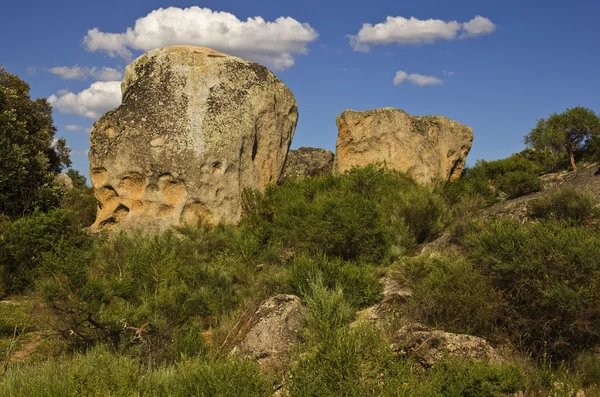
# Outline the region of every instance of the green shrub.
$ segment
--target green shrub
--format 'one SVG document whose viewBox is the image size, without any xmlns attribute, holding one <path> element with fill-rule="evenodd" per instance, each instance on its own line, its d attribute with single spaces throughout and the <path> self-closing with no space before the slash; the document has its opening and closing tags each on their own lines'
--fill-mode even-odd
<svg viewBox="0 0 600 397">
<path fill-rule="evenodd" d="M 311 290 L 305 300 L 310 313 L 307 318 L 306 327 L 303 332 L 304 342 L 291 370 L 289 392 L 294 396 L 354 396 L 377 395 L 377 377 L 388 371 L 393 367 L 389 350 L 377 332 L 365 327 L 348 328 L 354 312 L 341 291 L 327 288 L 321 280 L 311 283 Z"/>
<path fill-rule="evenodd" d="M 524 224 L 505 219 L 494 221 L 466 236 L 463 243 L 471 259 L 482 273 L 490 278 L 495 288 L 506 301 L 506 309 L 501 317 L 503 326 L 517 345 L 537 356 L 547 354 L 554 360 L 569 359 L 579 352 L 600 342 L 600 291 L 600 234 L 594 230 L 567 226 L 561 223 L 548 221 Z"/>
<path fill-rule="evenodd" d="M 91 249 L 79 250 L 60 243 L 54 251 L 43 255 L 43 277 L 38 283 L 38 290 L 54 315 L 54 328 L 74 347 L 87 347 L 99 343 L 107 343 L 116 348 L 130 351 L 148 362 L 172 361 L 205 350 L 197 335 L 203 328 L 218 326 L 220 319 L 235 310 L 246 300 L 260 298 L 264 287 L 256 282 L 259 264 L 264 264 L 258 245 L 253 236 L 230 227 L 218 227 L 214 229 L 202 225 L 184 227 L 177 232 L 169 231 L 157 236 L 131 235 L 123 233 L 105 238 L 98 238 Z"/>
<path fill-rule="evenodd" d="M 531 218 L 549 219 L 572 222 L 576 224 L 583 224 L 599 217 L 598 200 L 588 192 L 573 187 L 565 186 L 535 199 L 528 205 L 528 211 Z"/>
<path fill-rule="evenodd" d="M 375 276 L 375 268 L 344 261 L 337 259 L 330 259 L 322 254 L 311 256 L 305 254 L 293 260 L 290 265 L 290 285 L 293 293 L 304 297 L 311 292 L 311 284 L 318 280 L 322 281 L 327 288 L 334 289 L 339 288 L 343 291 L 344 295 L 353 307 L 364 307 L 374 303 L 380 299 L 381 285 Z"/>
<path fill-rule="evenodd" d="M 411 311 L 420 320 L 433 326 L 442 328 L 449 331 L 461 333 L 488 335 L 493 329 L 500 312 L 501 303 L 489 279 L 484 276 L 466 259 L 456 256 L 441 257 L 438 253 L 406 260 L 402 267 L 402 273 L 413 290 L 413 296 L 410 302 Z"/>
<path fill-rule="evenodd" d="M 83 249 L 89 245 L 90 240 L 86 233 L 81 231 L 75 217 L 68 211 L 56 209 L 47 213 L 37 212 L 31 215 L 18 219 L 7 225 L 0 239 L 0 259 L 5 277 L 5 287 L 8 293 L 18 292 L 30 286 L 39 273 L 40 261 L 44 253 L 52 252 L 59 243 L 77 248 Z"/>
<path fill-rule="evenodd" d="M 507 158 L 493 161 L 478 160 L 474 166 L 465 169 L 462 177 L 458 181 L 447 183 L 443 188 L 444 195 L 450 203 L 456 204 L 463 198 L 477 196 L 482 198 L 489 204 L 495 202 L 499 192 L 503 192 L 510 198 L 516 198 L 540 190 L 541 182 L 538 175 L 548 166 L 547 156 L 528 150 L 514 154 Z"/>
<path fill-rule="evenodd" d="M 513 396 L 516 392 L 525 390 L 526 378 L 522 369 L 512 365 L 500 365 L 479 361 L 452 359 L 433 367 L 429 375 L 428 381 L 421 395 L 447 397 L 453 396 L 460 397 L 480 397 Z"/>
<path fill-rule="evenodd" d="M 537 174 L 533 174 L 523 171 L 512 171 L 498 177 L 495 183 L 498 188 L 507 195 L 507 198 L 512 199 L 536 192 L 541 189 L 541 180 Z"/>
<path fill-rule="evenodd" d="M 575 366 L 576 372 L 582 379 L 582 384 L 586 387 L 594 386 L 596 387 L 600 387 L 600 357 L 596 354 L 586 352 L 579 355 L 575 360 Z"/>
<path fill-rule="evenodd" d="M 372 166 L 355 168 L 342 175 L 329 175 L 296 181 L 288 180 L 277 186 L 270 186 L 264 195 L 254 192 L 246 192 L 244 202 L 245 214 L 242 224 L 254 233 L 264 245 L 275 245 L 294 250 L 315 253 L 322 252 L 331 257 L 336 257 L 346 260 L 379 263 L 389 256 L 392 245 L 400 246 L 400 250 L 411 250 L 415 245 L 433 238 L 443 230 L 449 214 L 444 200 L 430 188 L 418 185 L 404 174 Z"/>
<path fill-rule="evenodd" d="M 120 396 L 160 396 L 185 397 L 189 396 L 208 397 L 218 396 L 222 397 L 233 396 L 248 397 L 272 395 L 267 382 L 253 363 L 238 360 L 208 361 L 201 358 L 186 360 L 172 366 L 163 366 L 153 369 L 141 365 L 134 359 L 112 353 L 105 348 L 96 348 L 83 355 L 76 355 L 72 358 L 61 361 L 52 360 L 36 365 L 12 365 L 6 375 L 0 381 L 0 395 L 8 397 L 60 397 L 83 396 L 93 397 Z"/>
</svg>

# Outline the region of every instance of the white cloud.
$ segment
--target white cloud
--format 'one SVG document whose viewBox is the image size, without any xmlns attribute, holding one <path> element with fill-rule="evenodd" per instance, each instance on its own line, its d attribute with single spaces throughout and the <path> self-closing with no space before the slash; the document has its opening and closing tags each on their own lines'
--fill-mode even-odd
<svg viewBox="0 0 600 397">
<path fill-rule="evenodd" d="M 234 55 L 240 56 L 266 64 L 278 70 L 289 68 L 294 64 L 294 55 L 308 53 L 307 45 L 318 37 L 317 33 L 308 23 L 301 23 L 290 17 L 280 17 L 272 22 L 265 21 L 262 17 L 249 18 L 243 22 L 231 13 L 214 11 L 194 6 L 184 9 L 173 7 L 157 9 L 136 20 L 135 26 L 121 33 L 105 33 L 96 28 L 90 29 L 84 39 L 84 44 L 89 51 L 103 51 L 112 56 L 120 56 L 127 59 L 132 58 L 132 50 L 148 51 L 160 47 L 170 45 L 196 45 L 208 47 Z"/>
<path fill-rule="evenodd" d="M 372 46 L 396 43 L 405 45 L 430 44 L 440 40 L 451 40 L 478 36 L 490 33 L 495 30 L 495 26 L 489 19 L 479 16 L 474 17 L 470 22 L 460 23 L 456 21 L 445 21 L 437 19 L 420 20 L 413 17 L 409 19 L 400 16 L 396 17 L 388 16 L 384 22 L 373 25 L 365 23 L 356 35 L 348 35 L 352 47 L 355 51 L 368 52 Z"/>
<path fill-rule="evenodd" d="M 450 77 L 456 75 L 456 73 L 455 72 L 443 70 L 442 73 L 445 77 L 446 76 Z"/>
<path fill-rule="evenodd" d="M 65 129 L 69 131 L 74 132 L 82 131 L 83 127 L 78 125 L 67 125 L 66 124 Z"/>
<path fill-rule="evenodd" d="M 64 66 L 58 67 L 54 67 L 48 70 L 52 73 L 61 77 L 65 79 L 81 79 L 85 78 L 88 74 L 88 70 L 77 65 L 71 67 Z"/>
<path fill-rule="evenodd" d="M 96 119 L 106 112 L 113 109 L 121 104 L 120 81 L 110 81 L 108 82 L 95 82 L 88 88 L 78 93 L 69 92 L 56 95 L 51 95 L 47 100 L 62 113 L 68 113 L 75 114 L 92 119 Z"/>
<path fill-rule="evenodd" d="M 112 81 L 120 80 L 123 78 L 123 74 L 121 71 L 108 67 L 103 67 L 99 69 L 95 67 L 89 70 L 90 76 L 100 81 L 107 81 L 105 82 Z"/>
<path fill-rule="evenodd" d="M 433 85 L 439 85 L 443 84 L 443 80 L 433 76 L 427 76 L 415 73 L 409 74 L 403 71 L 397 71 L 397 72 L 393 80 L 394 85 L 398 86 L 402 84 L 407 80 L 414 85 L 424 86 Z"/>
<path fill-rule="evenodd" d="M 496 30 L 496 25 L 487 18 L 481 16 L 477 16 L 468 22 L 463 24 L 463 31 L 460 36 L 461 39 L 466 38 L 479 36 L 492 33 Z"/>
<path fill-rule="evenodd" d="M 63 78 L 64 79 L 84 79 L 90 77 L 100 81 L 114 81 L 122 79 L 123 75 L 121 71 L 108 67 L 99 68 L 95 67 L 90 68 L 86 67 L 81 67 L 77 65 L 71 67 L 65 66 L 56 67 L 49 69 L 50 72 Z"/>
<path fill-rule="evenodd" d="M 400 85 L 408 78 L 408 74 L 406 72 L 402 71 L 398 71 L 395 76 L 393 80 L 394 85 Z"/>
</svg>

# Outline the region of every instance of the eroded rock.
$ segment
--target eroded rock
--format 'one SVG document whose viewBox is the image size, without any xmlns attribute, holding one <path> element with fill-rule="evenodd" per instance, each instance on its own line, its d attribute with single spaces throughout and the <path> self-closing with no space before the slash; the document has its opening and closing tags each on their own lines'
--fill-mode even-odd
<svg viewBox="0 0 600 397">
<path fill-rule="evenodd" d="M 290 90 L 264 66 L 206 48 L 186 46 L 172 46 L 154 50 L 144 54 L 127 67 L 121 88 L 123 95 L 122 105 L 100 118 L 91 130 L 90 175 L 99 205 L 96 221 L 91 229 L 95 231 L 118 227 L 155 226 L 161 229 L 170 225 L 196 221 L 199 217 L 211 223 L 235 223 L 240 219 L 242 191 L 247 188 L 262 190 L 269 184 L 278 181 L 294 132 L 298 116 L 296 100 Z"/>
<path fill-rule="evenodd" d="M 301 147 L 298 149 L 289 151 L 282 173 L 281 179 L 290 178 L 301 178 L 321 176 L 332 172 L 334 160 L 334 155 L 330 150 L 308 147 Z"/>
<path fill-rule="evenodd" d="M 464 167 L 467 155 L 471 148 L 474 130 L 457 122 L 441 116 L 428 116 L 420 117 L 412 116 L 399 109 L 384 108 L 362 112 L 347 110 L 337 117 L 338 135 L 334 171 L 341 174 L 355 166 L 363 166 L 374 163 L 384 163 L 388 168 L 410 173 L 419 183 L 427 183 L 433 180 L 451 181 L 459 178 Z"/>
</svg>

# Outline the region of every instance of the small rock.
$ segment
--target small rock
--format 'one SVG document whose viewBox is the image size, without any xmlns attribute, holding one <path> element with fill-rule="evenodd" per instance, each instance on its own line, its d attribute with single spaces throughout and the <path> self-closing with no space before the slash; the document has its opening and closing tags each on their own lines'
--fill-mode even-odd
<svg viewBox="0 0 600 397">
<path fill-rule="evenodd" d="M 256 359 L 261 369 L 267 372 L 279 372 L 289 359 L 293 347 L 300 339 L 300 331 L 303 326 L 306 310 L 297 296 L 281 294 L 270 298 L 263 302 L 249 319 L 241 325 L 236 344 L 231 353 L 245 355 Z"/>
<path fill-rule="evenodd" d="M 281 180 L 288 178 L 301 178 L 321 176 L 332 172 L 333 165 L 335 156 L 331 151 L 323 149 L 306 147 L 301 147 L 298 149 L 289 151 L 282 173 Z"/>
<path fill-rule="evenodd" d="M 450 333 L 442 330 L 437 330 L 426 327 L 419 324 L 412 324 L 401 328 L 394 338 L 394 342 L 391 346 L 392 350 L 405 356 L 409 356 L 414 358 L 423 366 L 428 368 L 448 357 L 458 357 L 468 359 L 479 359 L 488 360 L 494 363 L 500 363 L 505 362 L 497 352 L 485 339 L 471 335 Z"/>
<path fill-rule="evenodd" d="M 63 187 L 67 190 L 72 190 L 73 188 L 73 184 L 72 180 L 68 174 L 64 173 L 60 173 L 55 176 L 54 181 L 59 186 Z"/>
</svg>

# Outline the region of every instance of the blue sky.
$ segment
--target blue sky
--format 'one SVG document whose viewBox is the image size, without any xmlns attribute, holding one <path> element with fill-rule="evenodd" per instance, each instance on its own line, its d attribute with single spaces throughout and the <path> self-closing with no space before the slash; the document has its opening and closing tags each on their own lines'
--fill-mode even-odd
<svg viewBox="0 0 600 397">
<path fill-rule="evenodd" d="M 55 125 L 71 146 L 74 167 L 87 173 L 88 130 L 96 117 L 115 103 L 115 87 L 125 66 L 144 50 L 175 40 L 192 44 L 209 44 L 217 49 L 266 63 L 290 88 L 298 101 L 300 117 L 292 147 L 311 146 L 334 150 L 337 132 L 334 118 L 345 109 L 364 110 L 391 106 L 415 115 L 443 115 L 472 127 L 475 132 L 475 141 L 468 160 L 501 158 L 523 149 L 522 140 L 538 119 L 579 104 L 600 112 L 600 23 L 600 2 L 577 0 L 520 1 L 442 0 L 398 1 L 232 1 L 106 1 L 99 2 L 31 0 L 4 4 L 0 16 L 0 64 L 30 83 L 33 97 L 53 97 Z M 245 33 L 235 36 L 238 27 Z M 139 18 L 143 24 L 134 29 Z"/>
</svg>

